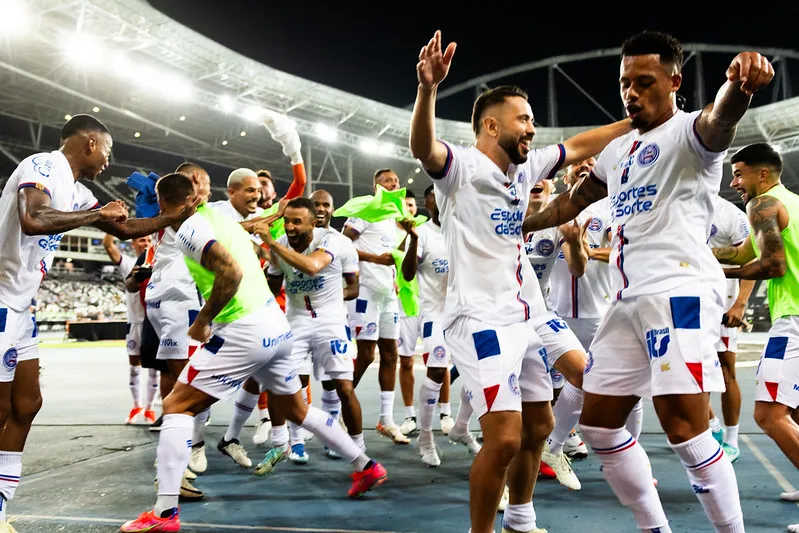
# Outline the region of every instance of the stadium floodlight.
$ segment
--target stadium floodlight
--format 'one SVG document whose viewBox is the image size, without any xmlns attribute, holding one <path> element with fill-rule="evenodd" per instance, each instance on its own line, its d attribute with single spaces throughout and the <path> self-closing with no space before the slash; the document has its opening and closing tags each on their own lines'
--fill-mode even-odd
<svg viewBox="0 0 799 533">
<path fill-rule="evenodd" d="M 123 78 L 129 77 L 131 73 L 136 72 L 135 66 L 129 57 L 125 53 L 119 52 L 112 57 L 112 67 L 116 77 Z"/>
<path fill-rule="evenodd" d="M 101 66 L 105 61 L 102 46 L 98 39 L 90 35 L 81 33 L 75 34 L 64 34 L 62 44 L 64 53 L 69 62 L 77 67 L 88 70 L 94 70 Z"/>
<path fill-rule="evenodd" d="M 28 8 L 24 2 L 17 0 L 0 0 L 0 36 L 17 37 L 27 34 L 31 26 L 32 18 Z"/>
<path fill-rule="evenodd" d="M 194 90 L 190 82 L 176 75 L 170 75 L 162 79 L 160 87 L 162 93 L 169 98 L 178 101 L 187 101 L 191 100 L 194 92 Z"/>
<path fill-rule="evenodd" d="M 322 123 L 317 123 L 315 126 L 315 134 L 321 139 L 327 142 L 335 142 L 338 137 L 338 131 L 334 128 L 326 124 Z"/>
<path fill-rule="evenodd" d="M 414 182 L 414 178 L 408 178 L 407 182 L 408 184 L 412 184 Z"/>
<path fill-rule="evenodd" d="M 378 144 L 376 140 L 370 139 L 363 139 L 360 143 L 359 148 L 364 152 L 368 154 L 375 154 L 378 150 Z"/>
<path fill-rule="evenodd" d="M 252 105 L 245 108 L 241 115 L 247 120 L 255 123 L 259 123 L 264 120 L 266 114 L 265 110 L 261 107 L 256 105 Z"/>
<path fill-rule="evenodd" d="M 221 95 L 218 101 L 218 105 L 219 109 L 225 113 L 234 113 L 236 109 L 236 102 L 231 96 L 227 95 Z"/>
<path fill-rule="evenodd" d="M 417 168 L 413 171 L 417 174 L 421 172 L 421 169 L 417 167 Z"/>
<path fill-rule="evenodd" d="M 773 150 L 779 154 L 781 154 L 783 150 L 783 146 L 781 144 L 773 143 L 772 146 Z"/>
<path fill-rule="evenodd" d="M 392 143 L 386 142 L 381 142 L 378 147 L 378 153 L 385 156 L 393 154 L 395 147 Z"/>
</svg>

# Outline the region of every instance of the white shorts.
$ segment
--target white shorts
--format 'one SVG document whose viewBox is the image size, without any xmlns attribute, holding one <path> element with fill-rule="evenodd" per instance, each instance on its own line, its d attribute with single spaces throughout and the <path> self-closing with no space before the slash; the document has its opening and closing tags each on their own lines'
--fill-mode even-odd
<svg viewBox="0 0 799 533">
<path fill-rule="evenodd" d="M 29 310 L 18 312 L 6 307 L 0 302 L 0 354 L 2 354 L 2 365 L 0 365 L 0 382 L 10 382 L 14 380 L 15 370 L 19 362 L 29 360 L 38 359 L 39 355 L 38 348 L 38 328 L 34 317 Z"/>
<path fill-rule="evenodd" d="M 737 353 L 737 348 L 738 328 L 729 328 L 722 325 L 721 328 L 721 334 L 720 339 L 717 343 L 716 349 L 718 353 L 729 352 Z"/>
<path fill-rule="evenodd" d="M 790 316 L 780 318 L 774 321 L 769 332 L 769 338 L 762 354 L 756 373 L 756 381 L 755 400 L 759 401 L 782 404 L 792 409 L 796 409 L 799 404 L 799 316 Z"/>
<path fill-rule="evenodd" d="M 292 333 L 287 321 L 277 305 L 273 303 L 268 306 L 232 323 L 214 325 L 211 338 L 196 351 L 179 376 L 178 380 L 220 400 L 231 399 L 249 377 L 255 377 L 263 389 L 279 395 L 291 395 L 301 390 L 297 372 L 300 362 L 292 354 Z"/>
<path fill-rule="evenodd" d="M 356 340 L 364 340 L 375 341 L 379 339 L 399 339 L 399 309 L 397 296 L 392 292 L 388 294 L 379 294 L 361 284 L 358 298 L 347 302 L 348 314 L 351 327 L 356 335 Z"/>
<path fill-rule="evenodd" d="M 135 324 L 127 323 L 126 342 L 127 354 L 130 356 L 140 356 L 141 340 L 143 324 L 141 323 Z"/>
<path fill-rule="evenodd" d="M 562 319 L 566 322 L 577 338 L 582 346 L 587 350 L 593 341 L 602 319 L 600 318 L 564 318 Z"/>
<path fill-rule="evenodd" d="M 357 349 L 351 340 L 349 327 L 345 324 L 345 319 L 337 320 L 301 317 L 291 318 L 293 340 L 292 357 L 303 362 L 299 370 L 300 375 L 310 375 L 312 370 L 315 380 L 320 381 L 327 381 L 331 379 L 346 380 L 353 380 L 354 362 L 357 353 Z"/>
<path fill-rule="evenodd" d="M 583 387 L 586 392 L 603 395 L 648 397 L 675 394 L 696 394 L 704 392 L 723 392 L 725 387 L 715 344 L 720 337 L 721 317 L 723 313 L 720 295 L 703 285 L 691 283 L 662 293 L 640 296 L 614 302 L 603 319 L 589 352 Z"/>
<path fill-rule="evenodd" d="M 467 391 L 467 396 L 478 418 L 490 411 L 521 411 L 522 402 L 551 401 L 553 396 L 546 350 L 529 322 L 522 322 L 506 326 L 495 326 L 467 317 L 458 317 L 444 333 L 447 345 Z"/>
<path fill-rule="evenodd" d="M 187 359 L 194 353 L 197 343 L 188 337 L 188 330 L 199 312 L 200 306 L 198 299 L 191 300 L 147 302 L 147 315 L 159 339 L 159 345 L 156 360 L 182 360 Z"/>
<path fill-rule="evenodd" d="M 548 312 L 541 315 L 532 317 L 530 321 L 540 339 L 546 348 L 549 366 L 553 367 L 558 358 L 565 353 L 571 351 L 577 351 L 585 353 L 585 349 L 567 323 L 554 312 Z"/>
<path fill-rule="evenodd" d="M 425 316 L 421 318 L 422 330 L 422 337 L 424 348 L 423 360 L 427 368 L 443 368 L 448 369 L 451 365 L 451 359 L 440 323 L 439 317 L 429 316 Z"/>
<path fill-rule="evenodd" d="M 413 317 L 401 316 L 399 320 L 400 326 L 400 330 L 399 337 L 397 341 L 398 355 L 404 357 L 412 357 L 415 353 L 418 339 L 421 335 L 421 316 L 419 315 Z"/>
</svg>

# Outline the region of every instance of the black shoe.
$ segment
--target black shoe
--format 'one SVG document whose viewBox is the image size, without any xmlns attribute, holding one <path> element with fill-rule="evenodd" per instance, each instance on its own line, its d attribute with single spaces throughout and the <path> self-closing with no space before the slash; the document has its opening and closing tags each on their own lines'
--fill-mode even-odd
<svg viewBox="0 0 799 533">
<path fill-rule="evenodd" d="M 163 421 L 163 415 L 161 415 L 154 423 L 148 426 L 149 431 L 154 432 L 160 431 Z"/>
</svg>

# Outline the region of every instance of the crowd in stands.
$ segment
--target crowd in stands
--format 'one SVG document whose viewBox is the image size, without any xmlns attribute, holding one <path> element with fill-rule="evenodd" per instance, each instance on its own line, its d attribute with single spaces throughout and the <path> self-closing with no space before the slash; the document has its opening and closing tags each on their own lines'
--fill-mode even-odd
<svg viewBox="0 0 799 533">
<path fill-rule="evenodd" d="M 126 309 L 124 288 L 118 274 L 114 275 L 112 283 L 102 282 L 98 277 L 93 276 L 82 279 L 74 279 L 64 274 L 52 276 L 48 275 L 44 280 L 41 286 L 36 303 L 36 317 L 39 322 L 51 321 L 56 322 L 87 320 L 126 320 Z M 92 277 L 96 279 L 86 279 Z"/>
</svg>

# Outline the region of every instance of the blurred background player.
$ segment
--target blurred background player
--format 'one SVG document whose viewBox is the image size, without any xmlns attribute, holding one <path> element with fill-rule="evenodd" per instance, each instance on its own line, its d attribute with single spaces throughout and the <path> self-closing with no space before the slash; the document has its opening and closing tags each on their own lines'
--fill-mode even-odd
<svg viewBox="0 0 799 533">
<path fill-rule="evenodd" d="M 141 399 L 141 388 L 140 384 L 141 364 L 140 352 L 142 328 L 145 314 L 143 305 L 137 293 L 132 293 L 125 290 L 127 323 L 126 346 L 130 365 L 129 376 L 129 385 L 133 401 L 133 406 L 126 420 L 126 424 L 132 424 L 142 411 L 146 422 L 152 424 L 156 421 L 155 413 L 152 409 L 152 403 L 158 391 L 159 383 L 158 371 L 154 368 L 148 369 L 148 379 L 144 402 Z M 127 278 L 136 264 L 137 258 L 147 250 L 152 240 L 151 235 L 132 239 L 130 243 L 136 257 L 122 254 L 115 243 L 114 235 L 106 234 L 103 239 L 102 243 L 112 263 L 116 265 L 123 280 Z"/>
</svg>

